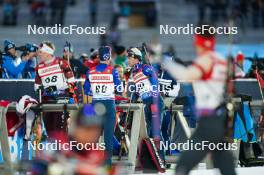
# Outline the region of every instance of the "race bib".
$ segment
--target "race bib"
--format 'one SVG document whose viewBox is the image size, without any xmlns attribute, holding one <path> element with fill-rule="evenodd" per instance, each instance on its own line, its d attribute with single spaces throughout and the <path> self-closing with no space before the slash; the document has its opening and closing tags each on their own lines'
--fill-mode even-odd
<svg viewBox="0 0 264 175">
<path fill-rule="evenodd" d="M 41 67 L 38 71 L 40 78 L 41 76 L 42 83 L 45 88 L 48 87 L 52 86 L 56 86 L 58 90 L 67 88 L 67 85 L 63 72 L 60 67 L 59 64 L 56 64 L 54 65 L 42 68 Z"/>
<path fill-rule="evenodd" d="M 152 91 L 152 87 L 150 82 L 147 76 L 144 75 L 143 72 L 139 72 L 141 73 L 137 73 L 133 78 L 136 86 L 136 90 L 139 94 L 141 96 L 145 93 L 150 92 Z"/>
<path fill-rule="evenodd" d="M 91 84 L 91 89 L 93 94 L 93 98 L 114 98 L 114 85 L 113 78 L 112 74 L 92 74 L 89 76 L 89 80 Z"/>
<path fill-rule="evenodd" d="M 54 86 L 61 87 L 63 85 L 64 79 L 62 75 L 60 74 L 54 74 L 52 75 L 46 76 L 42 78 L 42 82 L 44 86 L 45 87 Z M 60 89 L 59 87 L 58 89 Z"/>
</svg>

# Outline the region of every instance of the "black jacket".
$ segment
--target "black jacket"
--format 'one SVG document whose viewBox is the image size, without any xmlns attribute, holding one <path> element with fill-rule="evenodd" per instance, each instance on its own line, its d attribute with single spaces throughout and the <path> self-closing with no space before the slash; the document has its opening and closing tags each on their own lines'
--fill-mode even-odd
<svg viewBox="0 0 264 175">
<path fill-rule="evenodd" d="M 75 79 L 76 78 L 80 78 L 82 76 L 80 75 L 85 75 L 88 70 L 88 69 L 87 67 L 83 65 L 81 61 L 73 58 L 74 59 L 70 59 L 70 65 L 74 74 Z"/>
</svg>

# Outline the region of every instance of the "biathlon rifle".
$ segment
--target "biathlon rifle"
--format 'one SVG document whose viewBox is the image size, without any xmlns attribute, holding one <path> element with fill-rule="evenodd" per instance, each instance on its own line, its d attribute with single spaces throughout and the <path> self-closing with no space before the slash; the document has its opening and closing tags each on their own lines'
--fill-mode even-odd
<svg viewBox="0 0 264 175">
<path fill-rule="evenodd" d="M 225 102 L 227 112 L 226 127 L 226 133 L 227 139 L 229 139 L 233 137 L 233 124 L 235 108 L 233 101 L 235 87 L 234 89 L 234 80 L 233 82 L 234 74 L 234 69 L 233 58 L 230 54 L 228 57 L 227 64 L 227 75 L 225 91 L 226 92 L 225 96 L 226 104 Z"/>
<path fill-rule="evenodd" d="M 153 103 L 157 109 L 157 111 L 156 112 L 152 112 L 152 130 L 153 132 L 158 130 L 159 127 L 160 129 L 160 124 L 159 120 L 161 116 L 160 117 L 160 112 L 158 108 L 159 102 L 159 97 L 157 97 L 152 96 L 153 102 Z M 147 50 L 147 46 L 145 42 L 143 42 L 142 45 L 142 49 L 144 52 L 144 57 L 147 62 L 147 64 L 148 64 L 152 67 L 153 67 L 150 61 L 150 55 L 148 51 Z M 160 136 L 156 136 L 159 138 L 154 138 L 156 146 L 158 147 L 158 146 L 157 142 L 158 143 L 160 138 L 158 137 Z M 155 76 L 156 76 L 154 71 L 153 71 L 152 75 Z M 158 96 L 159 94 L 157 91 L 155 95 L 157 95 Z M 146 58 L 147 56 L 147 60 Z"/>
<path fill-rule="evenodd" d="M 128 124 L 129 120 L 128 120 L 130 113 L 132 101 L 133 93 L 131 93 L 129 101 L 129 104 L 128 109 L 126 113 L 124 124 L 124 128 L 120 128 L 121 132 L 121 139 L 120 141 L 121 145 L 119 153 L 119 159 L 120 161 L 123 154 L 124 153 L 128 153 L 129 150 L 128 149 L 130 145 L 130 142 L 128 134 L 129 134 L 128 129 Z"/>
<path fill-rule="evenodd" d="M 234 65 L 234 60 L 232 54 L 232 50 L 233 38 L 231 34 L 230 34 L 228 38 L 229 40 L 229 48 L 227 60 L 227 74 L 225 90 L 225 98 L 224 96 L 225 102 L 227 115 L 226 122 L 226 139 L 229 140 L 233 137 L 233 124 L 234 118 L 235 106 L 233 101 L 234 93 L 235 95 L 234 80 L 233 82 L 234 76 L 234 70 L 235 72 Z M 232 26 L 232 22 L 230 22 L 230 26 Z"/>
<path fill-rule="evenodd" d="M 145 42 L 143 42 L 141 47 L 142 53 L 143 51 L 144 59 L 146 64 L 151 65 L 150 60 L 150 56 L 147 50 L 147 46 Z"/>
</svg>

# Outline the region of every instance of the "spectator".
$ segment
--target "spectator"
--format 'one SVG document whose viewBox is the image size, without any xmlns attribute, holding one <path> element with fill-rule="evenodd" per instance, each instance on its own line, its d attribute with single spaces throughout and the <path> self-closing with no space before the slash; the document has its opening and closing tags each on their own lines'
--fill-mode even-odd
<svg viewBox="0 0 264 175">
<path fill-rule="evenodd" d="M 77 2 L 75 1 L 77 0 L 70 0 L 69 3 L 69 5 L 74 6 L 75 6 Z"/>
<path fill-rule="evenodd" d="M 50 1 L 51 13 L 50 24 L 52 25 L 59 24 L 64 25 L 65 12 L 66 10 L 67 0 L 52 0 Z"/>
<path fill-rule="evenodd" d="M 34 0 L 33 2 L 32 0 L 31 7 L 31 12 L 33 16 L 33 20 L 35 24 L 41 26 L 45 26 L 46 24 L 47 7 L 47 3 L 46 0 Z"/>
<path fill-rule="evenodd" d="M 85 59 L 84 65 L 90 69 L 91 68 L 98 65 L 100 62 L 99 56 L 98 54 L 98 50 L 96 50 L 92 48 L 90 51 L 90 60 L 89 57 L 86 61 Z"/>
<path fill-rule="evenodd" d="M 178 57 L 177 56 L 177 54 L 172 44 L 171 44 L 168 46 L 167 53 L 174 58 Z"/>
<path fill-rule="evenodd" d="M 18 0 L 4 0 L 3 7 L 3 25 L 16 25 L 17 23 L 17 18 L 18 4 Z"/>
<path fill-rule="evenodd" d="M 94 26 L 97 24 L 97 18 L 98 4 L 97 0 L 90 0 L 89 7 L 90 19 L 90 23 L 93 27 Z"/>
<path fill-rule="evenodd" d="M 122 66 L 117 64 L 117 65 L 114 66 L 114 68 L 118 71 L 119 77 L 119 79 L 121 82 L 125 80 L 124 75 L 124 70 Z"/>
<path fill-rule="evenodd" d="M 261 4 L 261 0 L 253 0 L 251 1 L 252 15 L 252 23 L 254 28 L 259 28 L 260 20 L 260 14 Z"/>
<path fill-rule="evenodd" d="M 114 64 L 117 65 L 123 66 L 121 67 L 125 70 L 127 66 L 127 63 L 126 50 L 124 46 L 117 46 L 114 48 L 117 55 L 115 59 L 115 60 Z"/>
<path fill-rule="evenodd" d="M 213 25 L 214 24 L 219 21 L 220 18 L 222 18 L 226 23 L 227 19 L 227 13 L 228 1 L 226 0 L 215 0 L 212 2 L 211 0 L 211 12 L 210 19 L 211 17 L 210 21 Z"/>
<path fill-rule="evenodd" d="M 118 25 L 118 20 L 120 16 L 119 13 L 114 13 L 112 16 L 111 23 L 110 24 L 111 28 L 119 26 Z"/>
<path fill-rule="evenodd" d="M 118 64 L 114 66 L 114 70 L 115 69 L 118 71 L 119 79 L 123 87 L 124 89 L 126 84 L 125 74 L 124 76 L 124 71 L 125 69 L 120 65 Z M 126 91 L 121 92 L 119 91 L 118 90 L 117 95 L 122 95 L 120 96 L 126 97 L 127 95 L 126 96 Z"/>
<path fill-rule="evenodd" d="M 100 34 L 99 42 L 99 46 L 104 46 L 108 45 L 108 35 L 106 34 L 102 34 L 101 36 Z"/>
<path fill-rule="evenodd" d="M 240 51 L 239 51 L 236 57 L 235 62 L 235 77 L 238 78 L 244 78 L 246 74 L 244 71 L 243 64 L 244 66 L 244 60 L 245 58 L 242 52 Z"/>
<path fill-rule="evenodd" d="M 88 54 L 84 53 L 82 53 L 81 55 L 80 53 L 80 58 L 79 59 L 83 64 L 87 61 L 89 61 L 89 57 Z"/>
<path fill-rule="evenodd" d="M 262 24 L 263 29 L 264 27 L 264 0 L 261 0 L 261 12 Z"/>
<path fill-rule="evenodd" d="M 3 67 L 2 77 L 8 79 L 13 79 L 22 78 L 22 74 L 25 68 L 25 66 L 27 62 L 30 58 L 28 57 L 22 57 L 22 60 L 19 56 L 18 58 L 17 55 L 16 46 L 12 41 L 6 40 L 4 42 L 4 47 L 5 53 L 3 56 L 3 60 L 2 69 Z"/>
<path fill-rule="evenodd" d="M 131 13 L 131 9 L 129 5 L 126 3 L 125 3 L 121 6 L 120 11 L 120 13 L 122 17 L 129 17 Z"/>
<path fill-rule="evenodd" d="M 115 27 L 114 27 L 112 28 L 111 29 L 109 35 L 109 41 L 112 47 L 114 47 L 118 45 L 120 41 L 121 37 L 119 30 Z"/>
<path fill-rule="evenodd" d="M 72 45 L 68 42 L 67 41 L 64 47 L 63 54 L 63 58 L 69 61 L 70 65 L 71 68 L 74 74 L 75 79 L 76 78 L 80 78 L 82 76 L 80 75 L 85 75 L 88 70 L 88 68 L 84 66 L 81 62 L 81 61 L 78 60 L 74 58 L 74 50 Z"/>
<path fill-rule="evenodd" d="M 114 17 L 116 18 L 112 20 L 118 20 L 116 21 L 112 21 L 111 23 L 111 27 L 113 28 L 117 27 L 117 26 L 118 24 L 118 27 L 118 29 L 123 30 L 128 29 L 129 23 L 129 17 L 131 14 L 131 8 L 129 4 L 125 2 L 120 2 L 119 15 L 116 13 Z M 117 25 L 112 25 L 114 24 L 112 23 L 115 22 L 117 23 Z"/>
<path fill-rule="evenodd" d="M 88 68 L 79 60 L 74 58 L 74 50 L 72 45 L 68 42 L 66 42 L 66 44 L 64 46 L 63 55 L 63 59 L 67 60 L 70 65 L 71 69 L 72 73 L 73 72 L 75 80 L 80 78 L 85 77 L 85 75 L 88 70 Z M 81 103 L 83 102 L 82 93 L 82 86 L 81 82 L 77 82 L 76 85 L 76 90 L 75 92 L 77 96 L 78 102 Z"/>
<path fill-rule="evenodd" d="M 198 23 L 203 23 L 205 20 L 206 12 L 208 8 L 209 7 L 207 1 L 209 0 L 196 0 L 198 11 L 198 17 L 199 15 Z"/>
<path fill-rule="evenodd" d="M 23 52 L 21 56 L 22 60 L 24 56 L 25 57 L 28 57 L 29 59 L 26 64 L 25 67 L 23 74 L 23 78 L 25 78 L 34 79 L 36 75 L 35 69 L 37 64 L 37 54 L 38 46 L 34 44 L 27 43 L 25 47 L 26 47 L 26 51 Z"/>
<path fill-rule="evenodd" d="M 155 7 L 155 5 L 150 5 L 147 11 L 145 18 L 145 23 L 146 23 L 148 27 L 155 27 L 157 23 L 157 11 Z"/>
<path fill-rule="evenodd" d="M 231 3 L 232 8 L 231 17 L 234 21 L 239 23 L 239 25 L 243 31 L 245 28 L 245 19 L 247 18 L 248 14 L 248 1 L 246 0 L 235 0 L 230 2 L 232 2 L 232 5 Z"/>
</svg>

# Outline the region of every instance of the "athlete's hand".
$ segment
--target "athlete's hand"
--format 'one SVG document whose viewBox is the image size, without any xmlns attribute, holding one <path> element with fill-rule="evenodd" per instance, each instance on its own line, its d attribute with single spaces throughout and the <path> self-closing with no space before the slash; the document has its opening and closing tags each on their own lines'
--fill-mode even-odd
<svg viewBox="0 0 264 175">
<path fill-rule="evenodd" d="M 27 61 L 35 57 L 35 53 L 31 52 L 30 53 L 26 53 L 21 55 L 22 60 Z"/>
<path fill-rule="evenodd" d="M 28 61 L 30 58 L 28 54 L 26 55 L 22 55 L 21 58 L 23 61 Z"/>
<path fill-rule="evenodd" d="M 151 64 L 160 64 L 168 62 L 166 61 L 171 61 L 172 59 L 172 57 L 170 56 L 164 55 L 162 56 L 150 57 L 149 59 Z"/>
<path fill-rule="evenodd" d="M 149 62 L 152 64 L 160 64 L 162 61 L 162 57 L 156 56 L 150 56 L 149 58 Z"/>
</svg>

